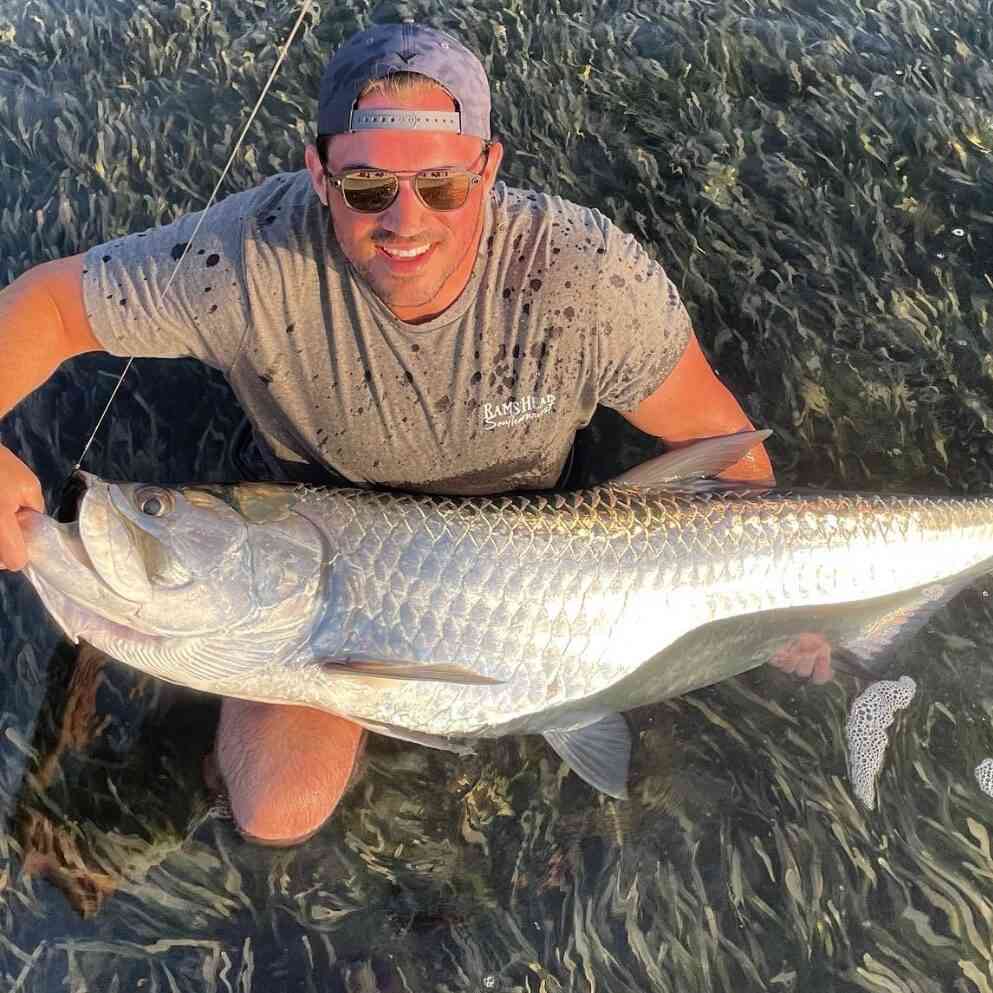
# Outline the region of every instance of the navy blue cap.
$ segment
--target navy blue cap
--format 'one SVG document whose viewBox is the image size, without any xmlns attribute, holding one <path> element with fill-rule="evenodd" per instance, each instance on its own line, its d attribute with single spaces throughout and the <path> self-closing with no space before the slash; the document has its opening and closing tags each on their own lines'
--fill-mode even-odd
<svg viewBox="0 0 993 993">
<path fill-rule="evenodd" d="M 479 59 L 458 40 L 444 32 L 412 23 L 376 25 L 352 36 L 332 55 L 322 77 L 319 94 L 318 134 L 329 135 L 367 129 L 388 129 L 447 131 L 477 136 L 489 142 L 491 101 L 488 77 Z M 377 109 L 360 111 L 355 106 L 361 91 L 370 82 L 398 72 L 417 72 L 437 82 L 452 96 L 456 106 L 455 112 Z"/>
</svg>

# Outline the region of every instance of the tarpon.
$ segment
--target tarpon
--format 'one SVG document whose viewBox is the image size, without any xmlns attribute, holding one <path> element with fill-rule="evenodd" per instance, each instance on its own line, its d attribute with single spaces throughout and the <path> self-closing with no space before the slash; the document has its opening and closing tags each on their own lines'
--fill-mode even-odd
<svg viewBox="0 0 993 993">
<path fill-rule="evenodd" d="M 311 706 L 343 715 L 379 733 L 459 751 L 469 739 L 538 732 L 583 779 L 612 796 L 624 796 L 632 741 L 621 712 L 718 682 L 764 663 L 798 633 L 821 632 L 835 647 L 835 656 L 864 672 L 975 577 L 993 568 L 993 498 L 927 497 L 781 490 L 709 480 L 738 460 L 767 433 L 757 432 L 700 442 L 652 460 L 603 485 L 575 492 L 464 497 L 266 484 L 164 486 L 106 482 L 87 474 L 76 520 L 65 524 L 27 510 L 20 514 L 30 556 L 26 575 L 65 632 L 148 674 L 200 690 L 252 700 Z"/>
</svg>

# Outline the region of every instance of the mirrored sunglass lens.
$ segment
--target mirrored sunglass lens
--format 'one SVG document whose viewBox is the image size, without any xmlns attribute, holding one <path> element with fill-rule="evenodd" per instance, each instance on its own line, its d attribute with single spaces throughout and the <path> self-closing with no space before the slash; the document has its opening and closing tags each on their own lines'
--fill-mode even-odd
<svg viewBox="0 0 993 993">
<path fill-rule="evenodd" d="M 471 181 L 470 175 L 447 175 L 433 176 L 429 174 L 417 175 L 415 182 L 417 190 L 424 202 L 432 209 L 441 211 L 456 209 L 465 204 Z"/>
<path fill-rule="evenodd" d="M 392 202 L 396 194 L 398 181 L 395 177 L 372 177 L 350 176 L 342 179 L 341 188 L 346 203 L 353 209 L 365 212 L 378 212 L 386 209 Z"/>
</svg>

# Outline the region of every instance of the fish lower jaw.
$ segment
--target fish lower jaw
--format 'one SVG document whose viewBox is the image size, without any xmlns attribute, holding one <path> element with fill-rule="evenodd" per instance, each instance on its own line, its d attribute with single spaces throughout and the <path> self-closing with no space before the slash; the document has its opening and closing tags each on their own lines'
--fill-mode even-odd
<svg viewBox="0 0 993 993">
<path fill-rule="evenodd" d="M 57 590 L 29 565 L 24 572 L 47 609 L 69 639 L 75 644 L 84 639 L 99 647 L 110 640 L 123 641 L 138 639 L 157 639 L 156 636 L 137 631 L 121 621 L 111 620 Z"/>
</svg>

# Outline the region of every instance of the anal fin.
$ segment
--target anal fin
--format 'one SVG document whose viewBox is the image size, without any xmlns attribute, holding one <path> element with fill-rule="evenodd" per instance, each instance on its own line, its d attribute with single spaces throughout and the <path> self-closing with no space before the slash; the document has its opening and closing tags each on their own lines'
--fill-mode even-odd
<svg viewBox="0 0 993 993">
<path fill-rule="evenodd" d="M 349 717 L 348 719 L 373 732 L 385 736 L 439 750 L 449 751 L 463 756 L 475 754 L 474 749 L 464 741 L 402 728 L 386 723 Z"/>
<path fill-rule="evenodd" d="M 925 626 L 937 611 L 946 605 L 981 574 L 974 570 L 964 574 L 888 597 L 878 601 L 875 610 L 866 617 L 861 626 L 832 649 L 832 662 L 839 670 L 869 681 L 881 679 L 894 650 L 907 642 Z M 858 612 L 860 608 L 856 606 L 853 611 Z"/>
<path fill-rule="evenodd" d="M 627 797 L 627 785 L 632 745 L 631 736 L 627 723 L 619 713 L 609 713 L 596 722 L 574 730 L 550 730 L 543 733 L 546 741 L 577 775 L 598 790 L 614 798 L 622 799 Z"/>
</svg>

